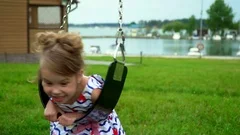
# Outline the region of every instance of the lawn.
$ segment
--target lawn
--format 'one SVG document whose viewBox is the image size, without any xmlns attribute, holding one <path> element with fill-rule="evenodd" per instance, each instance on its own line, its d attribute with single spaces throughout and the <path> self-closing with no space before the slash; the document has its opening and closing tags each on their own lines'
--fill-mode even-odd
<svg viewBox="0 0 240 135">
<path fill-rule="evenodd" d="M 129 70 L 124 89 L 116 109 L 125 130 L 128 135 L 159 135 L 157 134 L 169 135 L 236 135 L 240 133 L 240 111 L 239 107 L 240 103 L 240 60 L 225 60 L 191 59 L 175 59 L 159 58 L 143 57 L 143 64 L 139 64 L 139 58 L 129 57 L 126 59 L 128 63 L 136 63 L 132 66 L 127 66 Z M 43 118 L 43 108 L 39 99 L 37 85 L 28 81 L 33 79 L 37 72 L 38 64 L 10 64 L 0 63 L 0 135 L 10 135 L 14 134 L 23 135 L 44 135 L 49 134 L 49 122 Z M 86 74 L 89 75 L 95 73 L 105 76 L 108 67 L 104 65 L 86 65 Z M 87 57 L 87 59 L 98 60 L 112 60 L 108 57 Z"/>
</svg>

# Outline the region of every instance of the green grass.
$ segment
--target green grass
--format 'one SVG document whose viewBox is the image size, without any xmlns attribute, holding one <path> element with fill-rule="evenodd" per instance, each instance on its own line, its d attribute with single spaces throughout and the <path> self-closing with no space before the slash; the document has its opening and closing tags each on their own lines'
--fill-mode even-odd
<svg viewBox="0 0 240 135">
<path fill-rule="evenodd" d="M 239 107 L 240 103 L 240 60 L 217 60 L 195 59 L 181 59 L 143 58 L 143 64 L 139 65 L 139 58 L 130 57 L 126 59 L 128 63 L 135 63 L 136 65 L 132 66 L 128 66 L 128 74 L 123 92 L 116 109 L 124 128 L 128 135 L 157 135 L 159 134 L 168 135 L 236 135 L 240 133 L 240 111 Z M 43 109 L 38 94 L 37 85 L 28 83 L 28 79 L 36 75 L 38 64 L 2 64 L 0 66 L 0 135 L 16 134 L 21 135 L 42 135 L 49 134 L 49 122 L 43 118 Z M 86 65 L 86 74 L 90 74 L 97 73 L 105 77 L 107 66 L 101 65 Z M 87 59 L 98 60 L 113 60 L 109 57 L 87 57 Z"/>
</svg>

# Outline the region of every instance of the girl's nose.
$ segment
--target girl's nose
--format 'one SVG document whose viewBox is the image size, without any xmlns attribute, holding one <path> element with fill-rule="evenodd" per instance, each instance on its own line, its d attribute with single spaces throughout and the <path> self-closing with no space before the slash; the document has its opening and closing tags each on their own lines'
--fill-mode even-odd
<svg viewBox="0 0 240 135">
<path fill-rule="evenodd" d="M 52 87 L 52 92 L 51 90 L 52 95 L 59 95 L 61 93 L 58 87 Z"/>
</svg>

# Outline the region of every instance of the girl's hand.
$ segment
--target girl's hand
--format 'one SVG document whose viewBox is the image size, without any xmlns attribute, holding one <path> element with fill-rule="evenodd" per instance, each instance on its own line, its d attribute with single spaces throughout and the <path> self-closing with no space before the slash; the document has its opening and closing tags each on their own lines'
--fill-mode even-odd
<svg viewBox="0 0 240 135">
<path fill-rule="evenodd" d="M 57 116 L 60 111 L 60 110 L 53 102 L 49 100 L 44 111 L 44 115 L 46 119 L 52 122 L 53 122 L 57 121 L 57 117 L 59 116 Z"/>
<path fill-rule="evenodd" d="M 74 113 L 62 113 L 62 115 L 58 118 L 59 124 L 63 125 L 64 126 L 69 126 L 73 124 L 75 120 L 76 120 L 84 116 L 84 114 L 82 113 L 76 112 L 72 112 Z"/>
</svg>

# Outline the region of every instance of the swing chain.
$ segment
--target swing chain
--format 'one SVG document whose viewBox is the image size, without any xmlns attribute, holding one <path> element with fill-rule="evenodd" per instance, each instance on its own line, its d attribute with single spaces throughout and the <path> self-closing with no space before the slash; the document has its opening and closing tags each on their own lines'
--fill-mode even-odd
<svg viewBox="0 0 240 135">
<path fill-rule="evenodd" d="M 125 62 L 125 58 L 124 51 L 125 51 L 124 46 L 125 38 L 123 30 L 123 4 L 122 0 L 119 0 L 119 11 L 118 9 L 119 15 L 119 21 L 118 19 L 119 27 L 117 33 L 116 43 L 117 47 L 114 57 L 114 59 L 116 59 L 116 55 L 119 45 L 120 47 L 123 59 L 123 62 Z M 122 40 L 122 42 L 120 43 L 118 43 L 119 36 Z"/>
<path fill-rule="evenodd" d="M 123 19 L 122 21 L 123 9 L 123 2 L 120 0 L 119 1 L 119 31 L 122 31 L 122 27 Z"/>
<path fill-rule="evenodd" d="M 61 30 L 63 30 L 67 20 L 68 15 L 71 11 L 71 5 L 73 1 L 74 0 L 68 0 L 65 11 L 65 13 L 62 20 L 63 20 L 62 25 L 60 27 Z"/>
</svg>

